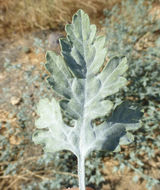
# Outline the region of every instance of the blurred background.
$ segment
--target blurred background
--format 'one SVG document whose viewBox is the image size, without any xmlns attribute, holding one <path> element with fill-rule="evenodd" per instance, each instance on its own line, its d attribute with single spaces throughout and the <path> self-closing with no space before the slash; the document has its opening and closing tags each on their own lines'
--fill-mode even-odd
<svg viewBox="0 0 160 190">
<path fill-rule="evenodd" d="M 141 122 L 142 128 L 136 132 L 136 138 L 134 143 L 128 146 L 123 146 L 120 153 L 103 153 L 93 152 L 86 161 L 86 184 L 96 190 L 160 190 L 160 184 L 160 95 L 160 0 L 0 0 L 0 190 L 60 190 L 67 187 L 77 186 L 77 162 L 75 156 L 66 151 L 60 152 L 54 155 L 50 154 L 44 154 L 41 146 L 36 146 L 32 141 L 32 132 L 35 130 L 34 121 L 37 116 L 35 112 L 36 106 L 40 98 L 56 96 L 45 80 L 47 75 L 44 68 L 45 58 L 45 54 L 47 50 L 53 50 L 59 53 L 60 51 L 58 41 L 60 37 L 65 36 L 64 25 L 71 22 L 72 15 L 80 8 L 84 10 L 90 17 L 91 23 L 96 25 L 98 29 L 98 35 L 106 35 L 106 46 L 108 50 L 106 60 L 117 54 L 127 56 L 129 67 L 127 74 L 128 84 L 125 88 L 115 95 L 110 97 L 114 101 L 116 105 L 123 101 L 128 100 L 139 104 L 145 112 Z"/>
</svg>

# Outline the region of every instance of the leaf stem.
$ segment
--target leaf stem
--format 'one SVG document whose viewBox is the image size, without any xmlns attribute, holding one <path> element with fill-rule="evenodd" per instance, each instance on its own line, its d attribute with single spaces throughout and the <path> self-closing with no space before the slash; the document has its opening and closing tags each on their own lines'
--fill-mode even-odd
<svg viewBox="0 0 160 190">
<path fill-rule="evenodd" d="M 78 159 L 78 170 L 79 184 L 79 190 L 85 190 L 85 158 L 83 156 L 79 156 Z"/>
</svg>

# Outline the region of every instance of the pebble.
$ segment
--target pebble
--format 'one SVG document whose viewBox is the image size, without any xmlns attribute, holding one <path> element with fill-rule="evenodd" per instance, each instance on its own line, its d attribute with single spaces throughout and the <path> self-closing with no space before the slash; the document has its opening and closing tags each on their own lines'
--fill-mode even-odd
<svg viewBox="0 0 160 190">
<path fill-rule="evenodd" d="M 27 54 L 31 52 L 31 49 L 28 47 L 23 47 L 23 52 Z"/>
<path fill-rule="evenodd" d="M 21 99 L 22 98 L 14 96 L 12 97 L 11 97 L 10 101 L 12 105 L 16 105 L 20 103 Z"/>
</svg>

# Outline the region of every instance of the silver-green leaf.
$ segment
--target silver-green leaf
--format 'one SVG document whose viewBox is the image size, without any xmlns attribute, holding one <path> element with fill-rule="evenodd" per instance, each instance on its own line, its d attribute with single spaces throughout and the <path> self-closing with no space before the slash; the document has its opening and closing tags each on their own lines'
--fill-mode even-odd
<svg viewBox="0 0 160 190">
<path fill-rule="evenodd" d="M 48 51 L 46 55 L 46 62 L 45 66 L 48 72 L 50 73 L 47 79 L 48 82 L 52 87 L 55 93 L 60 96 L 60 101 L 56 101 L 54 98 L 50 101 L 47 99 L 41 99 L 37 107 L 37 113 L 39 117 L 36 121 L 35 124 L 37 128 L 33 135 L 33 141 L 37 144 L 41 144 L 46 152 L 54 153 L 61 150 L 68 150 L 72 152 L 77 156 L 78 160 L 79 190 L 85 190 L 85 181 L 84 162 L 86 157 L 90 152 L 95 150 L 114 151 L 120 151 L 120 145 L 126 145 L 130 143 L 135 139 L 131 132 L 139 128 L 139 120 L 141 116 L 140 110 L 135 109 L 127 103 L 122 104 L 116 108 L 112 115 L 110 113 L 114 107 L 113 104 L 107 97 L 119 91 L 119 89 L 125 86 L 127 82 L 123 75 L 126 71 L 128 67 L 126 58 L 122 56 L 116 56 L 110 59 L 107 64 L 105 61 L 107 50 L 105 46 L 105 37 L 101 36 L 96 36 L 96 26 L 91 24 L 88 15 L 81 10 L 79 10 L 73 17 L 71 24 L 66 25 L 66 38 L 60 39 L 61 55 L 56 55 L 54 52 Z M 95 119 L 111 115 L 108 120 L 98 125 Z M 62 115 L 70 120 L 72 124 L 71 126 L 63 121 Z"/>
<path fill-rule="evenodd" d="M 101 36 L 96 36 L 96 26 L 90 24 L 89 16 L 80 9 L 73 17 L 71 24 L 66 25 L 67 38 L 60 39 L 61 53 L 63 55 L 56 55 L 54 52 L 48 51 L 46 55 L 46 68 L 50 74 L 47 79 L 53 90 L 62 98 L 58 103 L 54 98 L 50 101 L 46 99 L 41 100 L 38 105 L 37 112 L 39 116 L 36 122 L 37 131 L 33 134 L 33 139 L 35 143 L 44 145 L 44 149 L 49 152 L 53 152 L 61 150 L 70 150 L 78 157 L 85 158 L 92 150 L 100 150 L 113 151 L 118 149 L 119 145 L 128 144 L 135 139 L 132 134 L 128 131 L 135 130 L 139 127 L 138 121 L 140 117 L 134 117 L 137 113 L 137 111 L 128 112 L 128 110 L 127 106 L 123 104 L 122 108 L 117 108 L 108 121 L 96 126 L 94 121 L 98 118 L 109 115 L 113 108 L 113 104 L 107 97 L 119 91 L 119 89 L 125 86 L 127 82 L 123 75 L 126 71 L 128 67 L 126 58 L 122 56 L 116 56 L 110 59 L 107 64 L 105 61 L 107 50 L 105 46 L 105 38 Z M 74 121 L 74 126 L 69 126 L 63 121 L 61 112 L 63 112 L 65 116 Z M 129 112 L 129 118 L 128 118 L 123 114 Z"/>
</svg>

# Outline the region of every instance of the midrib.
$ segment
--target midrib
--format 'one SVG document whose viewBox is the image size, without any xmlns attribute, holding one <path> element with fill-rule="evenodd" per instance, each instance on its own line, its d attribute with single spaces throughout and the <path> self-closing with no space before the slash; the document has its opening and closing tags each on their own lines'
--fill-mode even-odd
<svg viewBox="0 0 160 190">
<path fill-rule="evenodd" d="M 85 158 L 84 152 L 85 140 L 86 140 L 85 135 L 86 119 L 87 119 L 86 116 L 86 108 L 85 110 L 86 98 L 87 100 L 86 96 L 87 92 L 86 94 L 87 84 L 87 72 L 88 72 L 86 68 L 86 78 L 83 80 L 85 81 L 84 84 L 84 95 L 83 108 L 83 112 L 81 120 L 82 120 L 82 124 L 80 128 L 80 140 L 79 144 L 80 156 L 84 158 Z M 86 54 L 84 46 L 83 33 L 82 29 L 81 32 L 82 38 L 82 42 L 83 50 L 84 60 L 86 64 L 85 65 L 87 68 L 86 58 Z M 83 24 L 81 23 L 82 28 L 83 28 Z"/>
</svg>

